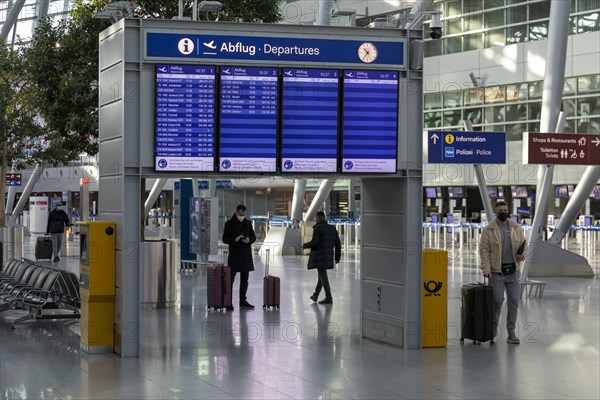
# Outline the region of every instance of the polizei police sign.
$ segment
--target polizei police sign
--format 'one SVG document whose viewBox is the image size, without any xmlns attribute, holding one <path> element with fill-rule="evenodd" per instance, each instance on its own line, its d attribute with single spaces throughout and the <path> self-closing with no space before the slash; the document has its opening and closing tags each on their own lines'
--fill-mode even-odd
<svg viewBox="0 0 600 400">
<path fill-rule="evenodd" d="M 427 152 L 426 157 L 428 163 L 451 163 L 474 164 L 502 164 L 506 163 L 506 147 L 505 132 L 467 132 L 429 131 L 424 134 L 424 148 Z"/>
<path fill-rule="evenodd" d="M 387 41 L 378 41 L 340 40 L 312 38 L 294 38 L 245 36 L 208 35 L 148 32 L 146 38 L 146 58 L 165 59 L 182 59 L 201 60 L 206 63 L 212 60 L 246 60 L 279 62 L 322 63 L 350 64 L 404 67 L 405 61 L 405 40 Z"/>
</svg>

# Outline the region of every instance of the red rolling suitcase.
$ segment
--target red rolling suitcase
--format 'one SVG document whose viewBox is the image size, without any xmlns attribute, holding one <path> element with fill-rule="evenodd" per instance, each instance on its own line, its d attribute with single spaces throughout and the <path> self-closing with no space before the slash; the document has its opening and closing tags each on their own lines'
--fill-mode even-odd
<svg viewBox="0 0 600 400">
<path fill-rule="evenodd" d="M 52 241 L 50 236 L 44 236 L 42 237 L 38 237 L 36 241 L 35 250 L 35 256 L 36 260 L 45 259 L 52 259 L 52 255 L 53 251 L 52 246 Z"/>
<path fill-rule="evenodd" d="M 224 265 L 209 265 L 207 268 L 207 305 L 208 309 L 221 310 L 233 310 L 232 302 L 231 271 L 229 267 Z M 227 252 L 224 252 L 224 257 L 226 257 Z"/>
<path fill-rule="evenodd" d="M 269 249 L 266 250 L 265 276 L 263 282 L 263 309 L 275 309 L 279 310 L 280 306 L 280 278 L 268 274 L 269 266 Z"/>
<path fill-rule="evenodd" d="M 472 339 L 474 344 L 489 341 L 494 344 L 494 310 L 493 287 L 487 284 L 475 283 L 470 284 L 466 284 L 461 287 L 461 297 L 462 301 L 461 312 L 461 335 L 460 342 L 463 343 L 465 339 Z"/>
</svg>

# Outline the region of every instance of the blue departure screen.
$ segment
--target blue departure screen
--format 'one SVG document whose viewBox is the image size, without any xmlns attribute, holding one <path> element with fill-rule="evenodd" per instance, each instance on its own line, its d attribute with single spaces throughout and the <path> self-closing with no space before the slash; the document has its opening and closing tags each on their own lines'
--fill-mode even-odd
<svg viewBox="0 0 600 400">
<path fill-rule="evenodd" d="M 160 171 L 213 171 L 215 153 L 214 149 L 215 121 L 214 109 L 215 95 L 215 68 L 204 66 L 163 65 L 159 64 L 156 68 L 155 170 Z"/>
<path fill-rule="evenodd" d="M 278 72 L 276 68 L 259 68 L 221 67 L 221 90 L 219 170 L 223 172 L 276 172 L 277 143 Z"/>
<path fill-rule="evenodd" d="M 338 140 L 338 71 L 330 70 L 294 69 L 283 69 L 282 129 L 282 153 L 281 168 L 282 172 L 336 172 L 337 168 Z"/>
<path fill-rule="evenodd" d="M 342 172 L 353 173 L 396 173 L 398 109 L 398 72 L 388 71 L 369 71 L 345 70 L 343 84 L 343 112 L 342 147 Z"/>
</svg>

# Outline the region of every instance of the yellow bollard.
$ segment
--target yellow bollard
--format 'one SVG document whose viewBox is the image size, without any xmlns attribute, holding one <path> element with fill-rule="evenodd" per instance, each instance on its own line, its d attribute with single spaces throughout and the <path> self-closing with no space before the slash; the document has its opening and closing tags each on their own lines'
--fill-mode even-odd
<svg viewBox="0 0 600 400">
<path fill-rule="evenodd" d="M 422 291 L 423 295 L 422 308 L 422 347 L 447 347 L 448 326 L 447 321 L 447 285 L 448 263 L 448 252 L 444 250 L 427 249 L 423 249 L 422 257 L 423 273 L 423 282 Z"/>
</svg>

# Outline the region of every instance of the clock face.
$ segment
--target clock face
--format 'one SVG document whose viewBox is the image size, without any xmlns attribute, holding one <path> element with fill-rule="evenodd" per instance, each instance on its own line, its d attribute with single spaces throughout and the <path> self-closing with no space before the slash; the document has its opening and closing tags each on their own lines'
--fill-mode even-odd
<svg viewBox="0 0 600 400">
<path fill-rule="evenodd" d="M 376 60 L 378 54 L 377 49 L 374 44 L 368 42 L 361 44 L 358 50 L 358 56 L 361 61 L 365 63 L 370 63 Z"/>
</svg>

